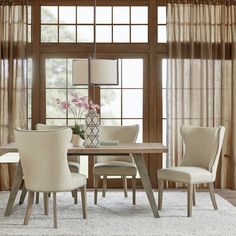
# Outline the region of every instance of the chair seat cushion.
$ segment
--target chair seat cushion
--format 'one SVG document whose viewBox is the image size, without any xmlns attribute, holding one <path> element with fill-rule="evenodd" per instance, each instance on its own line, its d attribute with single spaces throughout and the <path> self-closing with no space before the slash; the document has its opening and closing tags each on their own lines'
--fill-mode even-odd
<svg viewBox="0 0 236 236">
<path fill-rule="evenodd" d="M 94 166 L 94 175 L 136 175 L 137 171 L 136 167 L 133 163 L 118 161 L 109 161 L 111 162 L 100 163 L 96 163 Z"/>
<path fill-rule="evenodd" d="M 75 173 L 71 173 L 72 183 L 72 188 L 74 188 L 70 190 L 72 190 L 77 188 L 84 187 L 82 186 L 86 185 L 87 182 L 86 177 L 85 175 Z"/>
<path fill-rule="evenodd" d="M 183 166 L 181 167 L 174 167 L 163 169 L 158 170 L 157 175 L 158 175 L 158 179 L 168 180 L 178 182 L 182 182 L 191 184 L 206 183 L 212 182 L 214 181 L 213 178 L 212 173 L 205 169 L 200 167 Z"/>
</svg>

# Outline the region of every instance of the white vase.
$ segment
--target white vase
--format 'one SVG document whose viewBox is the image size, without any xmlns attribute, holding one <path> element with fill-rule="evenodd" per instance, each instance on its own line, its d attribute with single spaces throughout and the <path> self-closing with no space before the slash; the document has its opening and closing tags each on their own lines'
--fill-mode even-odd
<svg viewBox="0 0 236 236">
<path fill-rule="evenodd" d="M 74 147 L 84 146 L 83 145 L 84 140 L 77 134 L 73 134 L 72 137 L 72 142 Z"/>
<path fill-rule="evenodd" d="M 99 114 L 94 110 L 88 110 L 88 112 L 85 116 L 85 137 L 84 146 L 87 147 L 98 147 L 99 145 Z"/>
</svg>

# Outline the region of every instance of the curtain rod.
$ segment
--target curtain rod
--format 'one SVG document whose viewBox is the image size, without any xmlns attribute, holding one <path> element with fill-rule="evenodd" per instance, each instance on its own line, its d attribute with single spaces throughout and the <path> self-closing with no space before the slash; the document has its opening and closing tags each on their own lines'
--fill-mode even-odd
<svg viewBox="0 0 236 236">
<path fill-rule="evenodd" d="M 213 5 L 236 5 L 236 1 L 232 0 L 167 0 L 167 3 L 171 3 L 175 4 L 173 3 L 180 4 L 196 4 Z"/>
</svg>

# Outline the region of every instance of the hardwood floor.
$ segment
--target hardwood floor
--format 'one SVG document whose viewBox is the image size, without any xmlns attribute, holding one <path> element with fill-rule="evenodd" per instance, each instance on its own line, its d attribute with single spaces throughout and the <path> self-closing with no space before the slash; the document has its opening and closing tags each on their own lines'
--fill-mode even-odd
<svg viewBox="0 0 236 236">
<path fill-rule="evenodd" d="M 216 189 L 215 192 L 221 196 L 223 198 L 228 201 L 234 206 L 236 207 L 236 191 L 235 191 L 228 189 L 220 190 L 222 189 Z"/>
</svg>

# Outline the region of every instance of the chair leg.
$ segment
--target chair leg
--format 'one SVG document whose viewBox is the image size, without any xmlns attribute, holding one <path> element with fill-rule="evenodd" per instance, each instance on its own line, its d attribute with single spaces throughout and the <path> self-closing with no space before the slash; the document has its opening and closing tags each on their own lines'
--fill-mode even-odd
<svg viewBox="0 0 236 236">
<path fill-rule="evenodd" d="M 99 175 L 95 175 L 94 178 L 94 203 L 96 206 L 97 202 L 97 198 L 98 186 L 100 178 L 100 176 Z"/>
<path fill-rule="evenodd" d="M 133 201 L 133 205 L 136 205 L 136 176 L 132 176 L 132 191 Z"/>
<path fill-rule="evenodd" d="M 215 210 L 217 210 L 218 209 L 215 197 L 214 190 L 214 183 L 212 182 L 213 183 L 209 183 L 209 190 L 212 203 Z"/>
<path fill-rule="evenodd" d="M 105 174 L 103 177 L 103 188 L 102 197 L 105 197 L 106 193 L 107 183 L 107 177 Z"/>
<path fill-rule="evenodd" d="M 81 188 L 80 187 L 81 193 L 82 205 L 83 215 L 83 219 L 87 219 L 87 196 L 86 189 L 86 185 L 84 186 Z"/>
<path fill-rule="evenodd" d="M 74 199 L 74 204 L 77 204 L 78 200 L 78 198 L 77 189 L 73 190 L 72 191 L 72 195 Z"/>
<path fill-rule="evenodd" d="M 48 215 L 49 211 L 48 212 L 49 204 L 48 197 L 48 193 L 43 193 L 44 203 L 44 211 L 45 215 Z"/>
<path fill-rule="evenodd" d="M 28 196 L 28 201 L 25 217 L 23 225 L 24 223 L 24 225 L 28 225 L 29 220 L 32 210 L 34 199 L 34 193 L 35 192 L 29 191 Z"/>
<path fill-rule="evenodd" d="M 124 195 L 126 197 L 128 197 L 127 186 L 127 177 L 125 176 L 123 176 L 123 181 Z"/>
<path fill-rule="evenodd" d="M 27 191 L 25 187 L 25 185 L 24 183 L 22 190 L 19 202 L 19 205 L 22 205 L 25 199 L 25 197 L 27 193 Z"/>
<path fill-rule="evenodd" d="M 36 192 L 36 204 L 39 204 L 39 192 Z"/>
<path fill-rule="evenodd" d="M 160 179 L 158 181 L 158 210 L 162 210 L 162 206 L 163 194 L 164 180 Z"/>
<path fill-rule="evenodd" d="M 53 193 L 53 209 L 54 223 L 54 228 L 57 228 L 57 203 L 56 200 L 57 202 L 56 197 L 56 193 Z"/>
<path fill-rule="evenodd" d="M 194 184 L 193 187 L 193 206 L 196 206 L 196 184 Z"/>
<path fill-rule="evenodd" d="M 192 217 L 192 213 L 193 197 L 193 184 L 188 184 L 187 189 L 187 215 L 188 217 Z"/>
</svg>

